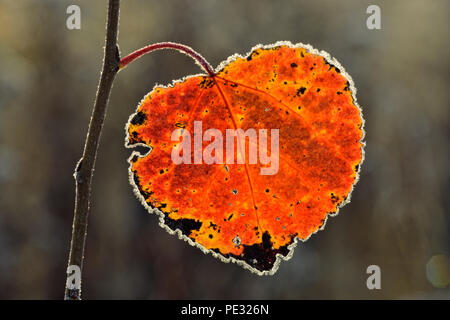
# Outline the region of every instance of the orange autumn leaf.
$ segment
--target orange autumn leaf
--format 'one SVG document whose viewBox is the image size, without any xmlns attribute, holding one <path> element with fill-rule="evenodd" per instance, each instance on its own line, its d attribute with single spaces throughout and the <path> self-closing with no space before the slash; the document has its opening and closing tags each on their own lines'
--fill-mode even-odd
<svg viewBox="0 0 450 320">
<path fill-rule="evenodd" d="M 298 239 L 305 241 L 314 233 L 324 227 L 327 216 L 337 214 L 339 208 L 349 201 L 352 189 L 358 178 L 360 165 L 363 160 L 363 120 L 355 95 L 355 88 L 350 77 L 339 63 L 324 52 L 319 52 L 308 45 L 279 42 L 270 46 L 258 46 L 245 56 L 234 55 L 218 67 L 214 76 L 196 75 L 187 77 L 167 87 L 157 86 L 143 99 L 127 124 L 127 147 L 142 145 L 152 148 L 146 155 L 135 151 L 130 158 L 130 179 L 138 197 L 149 211 L 159 214 L 161 227 L 226 262 L 233 261 L 258 274 L 272 274 L 277 270 L 280 260 L 290 258 Z M 174 148 L 180 147 L 181 140 L 172 141 L 172 131 L 182 128 L 182 132 L 194 133 L 194 121 L 201 121 L 203 129 L 216 128 L 225 134 L 227 129 L 279 129 L 279 161 L 277 173 L 270 175 L 261 175 L 262 162 L 250 163 L 250 138 L 244 151 L 237 143 L 235 151 L 238 155 L 245 156 L 245 163 L 227 163 L 224 155 L 218 155 L 225 160 L 220 164 L 192 163 L 175 164 L 171 157 Z M 200 151 L 204 152 L 211 142 L 203 137 Z M 195 159 L 195 145 L 187 157 Z"/>
</svg>

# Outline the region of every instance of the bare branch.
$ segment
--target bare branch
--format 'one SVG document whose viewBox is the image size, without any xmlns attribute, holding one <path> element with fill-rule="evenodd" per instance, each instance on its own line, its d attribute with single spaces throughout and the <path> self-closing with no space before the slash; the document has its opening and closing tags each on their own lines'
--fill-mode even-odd
<svg viewBox="0 0 450 320">
<path fill-rule="evenodd" d="M 74 175 L 76 186 L 74 217 L 72 229 L 72 235 L 68 266 L 78 266 L 81 272 L 83 268 L 84 250 L 87 231 L 90 204 L 91 184 L 99 142 L 105 118 L 109 98 L 114 79 L 119 69 L 120 58 L 117 43 L 119 14 L 120 0 L 110 0 L 109 2 L 106 35 L 106 44 L 104 52 L 103 70 L 102 71 L 87 135 L 82 157 L 76 166 Z M 81 283 L 73 288 L 69 286 L 71 279 L 68 273 L 68 281 L 66 282 L 65 299 L 81 299 Z"/>
</svg>

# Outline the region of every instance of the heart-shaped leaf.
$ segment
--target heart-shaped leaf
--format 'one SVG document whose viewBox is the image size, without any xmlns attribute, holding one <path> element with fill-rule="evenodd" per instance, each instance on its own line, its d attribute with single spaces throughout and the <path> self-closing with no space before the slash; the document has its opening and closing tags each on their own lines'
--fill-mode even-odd
<svg viewBox="0 0 450 320">
<path fill-rule="evenodd" d="M 234 55 L 220 65 L 215 76 L 195 75 L 174 82 L 170 87 L 156 86 L 141 102 L 127 124 L 127 147 L 134 147 L 140 144 L 152 148 L 149 153 L 142 155 L 135 151 L 130 158 L 130 179 L 138 197 L 149 211 L 159 213 L 161 227 L 224 261 L 233 261 L 259 274 L 271 274 L 276 271 L 281 258 L 289 258 L 298 239 L 305 240 L 324 226 L 327 216 L 337 214 L 339 208 L 348 202 L 363 159 L 363 121 L 352 80 L 339 63 L 324 52 L 319 52 L 308 45 L 279 42 L 270 46 L 258 46 L 245 56 Z M 257 162 L 252 156 L 251 146 L 262 142 L 266 136 L 265 144 L 273 147 L 265 156 L 276 155 L 271 164 L 256 152 Z M 242 130 L 231 149 L 235 155 L 226 152 L 227 130 L 237 132 Z M 173 160 L 174 153 L 179 155 L 178 162 Z M 212 156 L 213 163 L 205 158 Z"/>
</svg>

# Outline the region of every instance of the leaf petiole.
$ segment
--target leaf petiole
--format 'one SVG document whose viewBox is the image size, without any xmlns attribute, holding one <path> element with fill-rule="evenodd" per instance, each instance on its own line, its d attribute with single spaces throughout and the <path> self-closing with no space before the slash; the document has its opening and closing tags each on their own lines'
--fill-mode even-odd
<svg viewBox="0 0 450 320">
<path fill-rule="evenodd" d="M 180 44 L 171 42 L 162 42 L 146 46 L 133 52 L 121 59 L 119 66 L 121 71 L 124 68 L 130 63 L 145 54 L 154 51 L 164 49 L 171 49 L 179 51 L 189 56 L 195 60 L 207 73 L 211 77 L 215 77 L 215 71 L 207 61 L 198 53 L 191 48 L 185 45 Z"/>
</svg>

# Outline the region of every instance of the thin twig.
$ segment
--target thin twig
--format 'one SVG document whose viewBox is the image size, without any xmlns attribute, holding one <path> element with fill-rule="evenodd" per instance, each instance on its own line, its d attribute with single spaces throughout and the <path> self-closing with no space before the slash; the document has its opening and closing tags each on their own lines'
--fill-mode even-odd
<svg viewBox="0 0 450 320">
<path fill-rule="evenodd" d="M 110 93 L 115 76 L 119 69 L 120 58 L 117 43 L 119 14 L 120 0 L 109 0 L 106 36 L 106 44 L 104 52 L 103 70 L 102 71 L 87 135 L 82 157 L 76 166 L 74 176 L 76 184 L 76 190 L 74 216 L 72 231 L 72 235 L 68 266 L 73 270 L 74 266 L 80 270 L 80 278 L 83 265 L 85 241 L 87 232 L 88 218 L 90 203 L 91 185 L 99 141 L 104 122 Z M 69 275 L 66 284 L 65 299 L 81 299 L 81 282 L 73 288 L 66 285 L 69 283 Z"/>
</svg>

